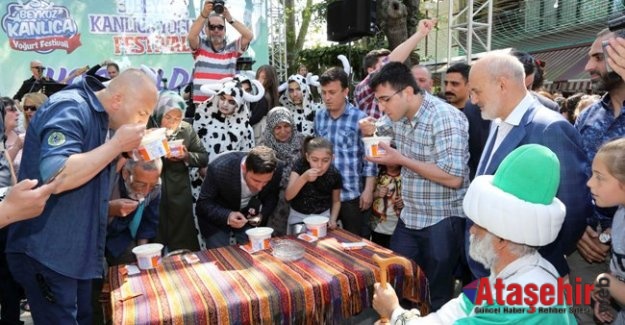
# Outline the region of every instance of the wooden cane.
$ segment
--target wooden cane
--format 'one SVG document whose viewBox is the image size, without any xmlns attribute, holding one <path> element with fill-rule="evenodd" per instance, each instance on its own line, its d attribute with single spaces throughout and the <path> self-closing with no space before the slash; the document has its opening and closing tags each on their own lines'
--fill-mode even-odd
<svg viewBox="0 0 625 325">
<path fill-rule="evenodd" d="M 381 288 L 385 289 L 387 284 L 387 270 L 389 265 L 394 264 L 398 264 L 404 266 L 405 276 L 411 276 L 413 271 L 412 270 L 412 263 L 407 259 L 403 257 L 397 256 L 383 258 L 376 254 L 375 253 L 372 257 L 375 262 L 380 266 L 380 284 Z M 383 316 L 379 320 L 378 324 L 390 324 L 389 319 Z"/>
</svg>

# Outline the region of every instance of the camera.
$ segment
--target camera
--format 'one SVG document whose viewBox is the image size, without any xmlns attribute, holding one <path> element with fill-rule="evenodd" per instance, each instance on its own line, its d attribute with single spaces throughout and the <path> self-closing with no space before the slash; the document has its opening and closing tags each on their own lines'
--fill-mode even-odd
<svg viewBox="0 0 625 325">
<path fill-rule="evenodd" d="M 213 0 L 213 9 L 215 13 L 222 14 L 224 10 L 224 8 L 225 0 Z"/>
<path fill-rule="evenodd" d="M 625 15 L 620 15 L 614 18 L 613 18 L 608 21 L 608 29 L 612 32 L 614 32 L 617 37 L 625 38 Z M 605 62 L 608 73 L 613 71 L 609 65 L 607 59 L 607 52 L 606 47 L 609 45 L 608 40 L 604 40 L 602 43 L 603 52 L 605 57 Z"/>
</svg>

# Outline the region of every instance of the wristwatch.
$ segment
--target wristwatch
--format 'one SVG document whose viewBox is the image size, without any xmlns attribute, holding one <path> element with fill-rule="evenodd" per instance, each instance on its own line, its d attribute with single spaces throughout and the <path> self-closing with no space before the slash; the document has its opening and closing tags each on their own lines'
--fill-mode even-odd
<svg viewBox="0 0 625 325">
<path fill-rule="evenodd" d="M 610 233 L 604 232 L 602 232 L 599 236 L 599 241 L 602 243 L 607 245 L 610 244 L 611 240 L 611 237 Z"/>
</svg>

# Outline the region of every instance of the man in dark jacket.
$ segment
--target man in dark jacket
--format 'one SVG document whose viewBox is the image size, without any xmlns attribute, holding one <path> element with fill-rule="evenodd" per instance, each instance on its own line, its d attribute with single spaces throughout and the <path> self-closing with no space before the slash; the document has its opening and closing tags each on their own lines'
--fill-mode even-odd
<svg viewBox="0 0 625 325">
<path fill-rule="evenodd" d="M 219 156 L 209 163 L 207 171 L 196 206 L 196 213 L 201 234 L 205 238 L 207 248 L 214 248 L 247 242 L 246 230 L 255 225 L 266 225 L 268 217 L 273 211 L 277 203 L 281 173 L 275 153 L 272 149 L 264 146 L 254 147 L 250 152 L 229 152 Z"/>
</svg>

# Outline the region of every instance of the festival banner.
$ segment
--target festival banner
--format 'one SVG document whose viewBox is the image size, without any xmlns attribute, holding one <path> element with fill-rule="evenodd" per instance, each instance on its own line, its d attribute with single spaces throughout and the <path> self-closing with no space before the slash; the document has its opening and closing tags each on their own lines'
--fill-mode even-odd
<svg viewBox="0 0 625 325">
<path fill-rule="evenodd" d="M 10 0 L 0 7 L 1 28 L 0 37 L 0 64 L 5 77 L 0 79 L 0 95 L 12 97 L 20 86 L 22 81 L 31 77 L 29 66 L 31 60 L 40 60 L 46 68 L 43 74 L 58 81 L 65 79 L 77 70 L 111 60 L 117 63 L 121 69 L 146 65 L 155 71 L 163 81 L 158 88 L 180 91 L 191 81 L 193 58 L 186 38 L 190 27 L 201 11 L 203 0 L 53 0 Z M 250 57 L 255 61 L 254 68 L 268 63 L 268 34 L 266 18 L 266 0 L 226 0 L 225 4 L 235 18 L 253 30 L 255 37 L 244 57 Z M 228 27 L 226 36 L 231 40 L 240 36 L 234 28 Z M 106 76 L 105 66 L 97 73 Z"/>
</svg>

